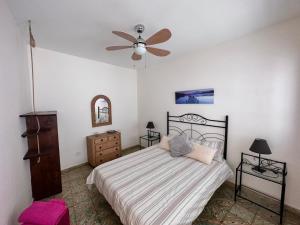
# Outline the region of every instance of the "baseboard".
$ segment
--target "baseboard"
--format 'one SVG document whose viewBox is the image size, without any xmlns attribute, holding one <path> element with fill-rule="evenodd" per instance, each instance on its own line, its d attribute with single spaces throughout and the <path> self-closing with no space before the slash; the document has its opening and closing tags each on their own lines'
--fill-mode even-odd
<svg viewBox="0 0 300 225">
<path fill-rule="evenodd" d="M 284 205 L 286 206 L 284 206 L 287 211 L 289 212 L 297 215 L 300 216 L 300 210 L 291 206 L 290 206 L 286 204 Z M 235 184 L 233 182 L 229 181 L 225 181 L 225 184 L 233 188 L 233 189 L 235 188 Z M 270 198 L 273 198 L 271 195 Z M 268 197 L 267 194 L 266 197 Z M 258 191 L 257 193 L 259 193 Z"/>
<path fill-rule="evenodd" d="M 139 145 L 135 145 L 133 146 L 132 146 L 122 149 L 122 151 L 128 150 L 132 148 L 139 148 L 141 146 Z"/>
<path fill-rule="evenodd" d="M 68 168 L 60 171 L 63 173 L 68 172 L 69 172 L 69 171 L 83 166 L 88 165 L 89 165 L 88 162 L 84 162 L 86 163 L 82 163 Z"/>
</svg>

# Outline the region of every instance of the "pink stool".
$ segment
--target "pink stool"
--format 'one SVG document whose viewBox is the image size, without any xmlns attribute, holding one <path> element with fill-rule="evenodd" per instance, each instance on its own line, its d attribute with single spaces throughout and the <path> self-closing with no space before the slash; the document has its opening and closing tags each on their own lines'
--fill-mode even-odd
<svg viewBox="0 0 300 225">
<path fill-rule="evenodd" d="M 48 202 L 36 201 L 32 203 L 32 205 L 27 208 L 23 211 L 19 217 L 18 221 L 23 225 L 70 225 L 69 211 L 64 201 L 59 199 L 53 199 Z"/>
</svg>

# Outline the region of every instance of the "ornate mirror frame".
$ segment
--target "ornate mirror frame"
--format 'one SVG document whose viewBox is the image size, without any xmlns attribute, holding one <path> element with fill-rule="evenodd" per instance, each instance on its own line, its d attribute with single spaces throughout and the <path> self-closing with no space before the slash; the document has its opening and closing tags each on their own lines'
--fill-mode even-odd
<svg viewBox="0 0 300 225">
<path fill-rule="evenodd" d="M 91 102 L 91 113 L 92 123 L 92 127 L 96 127 L 108 125 L 112 124 L 112 118 L 111 114 L 112 114 L 111 102 L 109 98 L 107 96 L 103 95 L 98 95 L 94 97 Z M 101 98 L 106 100 L 106 101 L 108 104 L 108 112 L 109 118 L 108 122 L 96 122 L 95 107 L 96 101 Z"/>
</svg>

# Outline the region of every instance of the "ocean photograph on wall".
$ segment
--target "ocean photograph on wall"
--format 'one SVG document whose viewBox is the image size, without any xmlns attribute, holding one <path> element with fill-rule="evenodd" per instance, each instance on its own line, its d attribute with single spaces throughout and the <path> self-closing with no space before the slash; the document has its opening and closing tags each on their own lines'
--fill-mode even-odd
<svg viewBox="0 0 300 225">
<path fill-rule="evenodd" d="M 179 91 L 175 92 L 175 100 L 176 104 L 214 104 L 214 90 L 213 88 L 210 88 L 206 89 L 191 90 L 185 91 Z"/>
</svg>

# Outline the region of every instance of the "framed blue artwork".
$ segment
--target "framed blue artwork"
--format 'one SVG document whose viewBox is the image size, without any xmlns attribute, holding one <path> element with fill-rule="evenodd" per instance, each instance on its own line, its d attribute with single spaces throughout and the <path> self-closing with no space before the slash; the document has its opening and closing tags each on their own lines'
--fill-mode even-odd
<svg viewBox="0 0 300 225">
<path fill-rule="evenodd" d="M 183 91 L 179 91 L 175 92 L 175 100 L 176 104 L 214 104 L 214 90 L 213 88 L 210 88 L 206 89 L 191 90 Z"/>
</svg>

